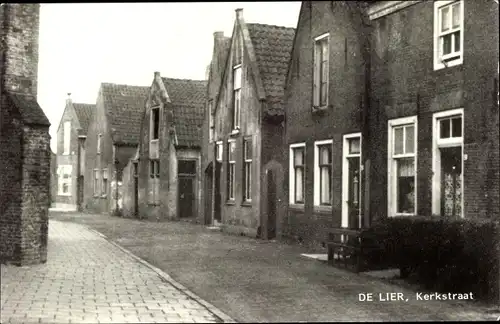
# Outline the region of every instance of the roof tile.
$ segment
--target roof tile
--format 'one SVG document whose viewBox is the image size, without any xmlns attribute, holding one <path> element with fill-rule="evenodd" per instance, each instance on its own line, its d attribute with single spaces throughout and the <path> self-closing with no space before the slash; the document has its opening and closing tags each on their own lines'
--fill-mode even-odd
<svg viewBox="0 0 500 324">
<path fill-rule="evenodd" d="M 80 123 L 80 125 L 82 129 L 82 134 L 86 135 L 88 131 L 88 127 L 90 123 L 93 114 L 95 110 L 95 105 L 93 104 L 77 103 L 72 103 Z"/>
</svg>

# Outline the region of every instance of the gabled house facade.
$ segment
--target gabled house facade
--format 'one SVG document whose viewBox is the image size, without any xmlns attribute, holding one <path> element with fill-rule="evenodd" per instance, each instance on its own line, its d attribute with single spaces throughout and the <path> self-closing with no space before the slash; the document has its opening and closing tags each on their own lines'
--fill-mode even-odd
<svg viewBox="0 0 500 324">
<path fill-rule="evenodd" d="M 85 156 L 84 209 L 89 212 L 104 213 L 121 213 L 122 205 L 121 189 L 123 170 L 136 151 L 139 143 L 139 138 L 143 108 L 149 92 L 149 87 L 107 83 L 102 83 L 99 90 L 95 110 L 88 128 L 88 135 L 85 141 Z"/>
<path fill-rule="evenodd" d="M 201 218 L 206 225 L 217 224 L 221 222 L 220 216 L 221 216 L 220 210 L 213 211 L 213 200 L 220 201 L 220 190 L 216 193 L 213 192 L 214 186 L 214 169 L 220 169 L 220 161 L 217 161 L 214 154 L 215 150 L 215 142 L 214 138 L 215 124 L 214 104 L 217 100 L 221 84 L 223 73 L 225 69 L 231 38 L 224 36 L 224 32 L 214 32 L 214 41 L 212 57 L 208 70 L 207 77 L 208 82 L 207 91 L 207 99 L 202 130 L 202 168 L 203 172 L 202 185 L 203 190 L 202 201 Z M 215 205 L 220 209 L 220 202 Z M 213 197 L 214 193 L 218 197 Z"/>
<path fill-rule="evenodd" d="M 202 190 L 201 183 L 201 130 L 204 113 L 207 81 L 166 78 L 162 78 L 159 72 L 155 72 L 152 84 L 147 93 L 142 119 L 138 150 L 131 160 L 127 170 L 126 197 L 124 208 L 128 213 L 124 216 L 145 218 L 151 220 L 176 220 L 180 219 L 198 221 Z"/>
<path fill-rule="evenodd" d="M 456 218 L 497 218 L 499 205 L 498 123 L 498 4 L 492 1 L 469 2 L 465 1 L 382 1 L 332 2 L 306 1 L 302 4 L 287 81 L 286 130 L 287 160 L 287 218 L 283 224 L 285 236 L 313 244 L 325 243 L 329 228 L 365 228 L 382 218 L 395 216 L 434 215 Z"/>
<path fill-rule="evenodd" d="M 95 110 L 95 105 L 91 104 L 77 103 L 73 103 L 68 93 L 68 98 L 59 125 L 57 132 L 57 193 L 54 199 L 53 207 L 68 210 L 82 210 L 83 201 L 85 153 L 85 141 L 92 115 Z"/>
<path fill-rule="evenodd" d="M 51 157 L 49 128 L 50 124 L 44 112 L 37 102 L 37 87 L 39 24 L 40 4 L 32 4 L 1 3 L 0 8 L 0 215 L 0 263 L 12 263 L 18 265 L 26 265 L 47 262 L 48 224 L 48 212 L 50 201 L 50 161 Z"/>
<path fill-rule="evenodd" d="M 284 132 L 284 109 L 283 102 L 285 77 L 295 30 L 290 28 L 259 24 L 248 24 L 244 21 L 242 9 L 237 9 L 230 47 L 222 75 L 221 85 L 213 105 L 213 117 L 214 123 L 213 138 L 215 148 L 207 154 L 214 157 L 216 163 L 213 164 L 212 215 L 209 219 L 220 219 L 224 230 L 254 236 L 260 236 L 273 239 L 278 231 L 277 226 L 280 222 L 284 191 L 282 186 L 284 153 L 281 145 Z"/>
</svg>

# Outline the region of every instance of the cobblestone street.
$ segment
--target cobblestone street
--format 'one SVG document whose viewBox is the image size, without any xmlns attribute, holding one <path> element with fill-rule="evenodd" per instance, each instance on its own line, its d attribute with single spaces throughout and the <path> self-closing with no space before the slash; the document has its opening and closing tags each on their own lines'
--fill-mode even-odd
<svg viewBox="0 0 500 324">
<path fill-rule="evenodd" d="M 455 320 L 459 321 L 482 320 L 496 320 L 499 314 L 474 302 L 456 301 L 417 300 L 414 290 L 363 275 L 359 275 L 335 268 L 319 261 L 304 258 L 300 253 L 311 253 L 303 247 L 277 242 L 272 242 L 211 231 L 203 226 L 180 222 L 148 222 L 109 216 L 74 213 L 52 213 L 51 218 L 61 220 L 69 224 L 80 223 L 96 230 L 133 253 L 166 272 L 175 280 L 237 321 L 245 322 L 346 321 L 404 321 Z M 408 297 L 408 302 L 359 302 L 358 293 L 386 293 L 390 292 L 403 293 Z"/>
<path fill-rule="evenodd" d="M 140 263 L 129 255 L 94 232 L 79 224 L 51 220 L 49 228 L 49 248 L 47 264 L 27 267 L 1 266 L 1 323 L 114 323 L 217 322 L 222 322 L 205 307 L 160 277 L 155 271 Z"/>
</svg>

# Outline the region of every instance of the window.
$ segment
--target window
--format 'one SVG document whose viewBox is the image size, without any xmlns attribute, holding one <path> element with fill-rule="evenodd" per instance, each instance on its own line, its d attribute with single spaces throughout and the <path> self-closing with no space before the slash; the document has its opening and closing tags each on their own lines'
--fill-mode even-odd
<svg viewBox="0 0 500 324">
<path fill-rule="evenodd" d="M 434 70 L 450 66 L 461 64 L 463 61 L 463 45 L 464 23 L 463 15 L 464 5 L 464 1 L 434 1 Z"/>
<path fill-rule="evenodd" d="M 290 177 L 289 182 L 290 204 L 304 204 L 305 172 L 305 143 L 301 143 L 299 144 L 292 144 L 290 147 L 290 171 L 289 175 Z"/>
<path fill-rule="evenodd" d="M 108 188 L 108 171 L 107 169 L 103 169 L 102 172 L 102 186 L 101 190 L 102 190 L 101 194 L 104 196 L 108 195 L 107 194 Z"/>
<path fill-rule="evenodd" d="M 235 166 L 236 162 L 235 153 L 236 143 L 234 140 L 230 140 L 229 142 L 228 140 L 228 177 L 227 186 L 228 196 L 228 200 L 234 200 L 235 198 L 235 187 L 234 189 L 235 181 Z"/>
<path fill-rule="evenodd" d="M 233 130 L 237 130 L 240 128 L 241 98 L 241 86 L 242 78 L 241 65 L 233 67 L 233 124 Z"/>
<path fill-rule="evenodd" d="M 69 155 L 70 153 L 70 149 L 71 129 L 71 122 L 67 121 L 68 122 L 64 122 L 63 131 L 63 154 L 65 155 Z"/>
<path fill-rule="evenodd" d="M 99 171 L 98 169 L 94 169 L 93 171 L 94 175 L 94 196 L 96 196 L 100 193 L 99 182 Z"/>
<path fill-rule="evenodd" d="M 158 140 L 159 136 L 159 127 L 160 115 L 160 111 L 159 107 L 153 107 L 151 110 L 151 140 Z"/>
<path fill-rule="evenodd" d="M 160 199 L 159 198 L 160 192 L 159 194 L 160 184 L 160 169 L 159 160 L 150 160 L 149 171 L 149 176 L 150 174 L 148 186 L 149 188 L 148 202 L 151 204 L 159 204 Z"/>
<path fill-rule="evenodd" d="M 214 125 L 213 106 L 213 102 L 211 99 L 208 103 L 208 107 L 209 129 L 209 141 L 210 143 L 213 141 L 214 135 Z"/>
<path fill-rule="evenodd" d="M 433 157 L 432 162 L 433 166 L 432 179 L 432 214 L 450 218 L 459 218 L 463 217 L 463 152 L 463 109 L 454 109 L 435 113 L 433 116 Z"/>
<path fill-rule="evenodd" d="M 410 117 L 389 121 L 389 145 L 388 149 L 389 155 L 388 172 L 389 186 L 388 190 L 389 210 L 389 215 L 413 215 L 416 211 L 416 164 L 417 138 L 416 134 L 417 124 L 417 117 Z"/>
<path fill-rule="evenodd" d="M 196 173 L 196 161 L 194 160 L 179 160 L 178 163 L 178 174 L 191 175 L 195 175 Z"/>
<path fill-rule="evenodd" d="M 328 68 L 329 64 L 329 34 L 325 34 L 316 38 L 314 44 L 314 66 L 313 97 L 313 104 L 314 108 L 323 108 L 328 106 L 328 94 L 329 72 Z"/>
<path fill-rule="evenodd" d="M 97 139 L 97 154 L 100 154 L 101 152 L 102 138 L 102 134 L 98 134 Z"/>
<path fill-rule="evenodd" d="M 251 197 L 252 173 L 252 140 L 247 138 L 244 142 L 244 170 L 243 175 L 244 173 L 243 181 L 244 185 L 243 200 L 246 201 L 251 201 Z"/>
<path fill-rule="evenodd" d="M 315 143 L 315 150 L 314 195 L 314 205 L 318 206 L 323 205 L 330 206 L 332 197 L 332 140 L 326 140 L 324 141 L 319 141 Z"/>
<path fill-rule="evenodd" d="M 58 194 L 61 195 L 65 196 L 69 196 L 71 195 L 72 175 L 72 166 L 70 165 L 61 165 L 59 168 L 58 173 L 59 177 L 58 186 Z"/>
<path fill-rule="evenodd" d="M 224 142 L 220 141 L 216 143 L 216 160 L 220 162 L 222 162 L 223 156 L 223 143 Z"/>
</svg>

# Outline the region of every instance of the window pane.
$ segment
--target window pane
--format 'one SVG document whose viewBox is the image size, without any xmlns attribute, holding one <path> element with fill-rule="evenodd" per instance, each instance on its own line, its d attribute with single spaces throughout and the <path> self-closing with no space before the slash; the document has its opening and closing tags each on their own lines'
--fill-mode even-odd
<svg viewBox="0 0 500 324">
<path fill-rule="evenodd" d="M 415 127 L 413 126 L 407 126 L 406 128 L 405 147 L 405 153 L 415 153 L 415 149 L 414 145 L 415 141 Z"/>
<path fill-rule="evenodd" d="M 241 88 L 241 67 L 234 69 L 234 81 L 233 79 L 234 85 L 234 89 L 238 89 Z"/>
<path fill-rule="evenodd" d="M 330 204 L 331 176 L 331 168 L 329 167 L 322 167 L 320 171 L 321 182 L 320 191 L 320 203 L 323 204 Z"/>
<path fill-rule="evenodd" d="M 399 127 L 394 129 L 394 154 L 403 154 L 403 128 L 401 127 Z"/>
<path fill-rule="evenodd" d="M 248 141 L 245 141 L 245 159 L 247 160 L 251 160 L 252 158 L 252 142 L 250 140 L 246 140 Z"/>
<path fill-rule="evenodd" d="M 298 148 L 294 149 L 294 165 L 296 166 L 303 165 L 304 163 L 304 159 L 303 148 Z"/>
<path fill-rule="evenodd" d="M 328 60 L 328 38 L 323 38 L 325 39 L 321 40 L 321 51 L 322 61 L 324 61 Z"/>
<path fill-rule="evenodd" d="M 319 146 L 319 163 L 322 165 L 331 163 L 331 145 L 329 144 L 327 145 L 323 145 Z"/>
<path fill-rule="evenodd" d="M 449 29 L 450 28 L 449 23 L 449 11 L 450 7 L 446 7 L 442 9 L 441 10 L 441 31 L 445 31 Z"/>
<path fill-rule="evenodd" d="M 328 98 L 327 89 L 327 83 L 325 82 L 321 84 L 321 93 L 320 104 L 321 106 L 325 106 L 327 103 L 327 96 Z"/>
<path fill-rule="evenodd" d="M 358 138 L 352 138 L 354 139 L 349 139 L 349 154 L 359 154 L 360 152 L 360 139 Z"/>
<path fill-rule="evenodd" d="M 452 124 L 452 137 L 461 137 L 462 135 L 462 118 L 460 117 L 456 118 L 453 118 L 451 122 Z"/>
<path fill-rule="evenodd" d="M 454 51 L 456 52 L 460 51 L 461 47 L 460 40 L 460 31 L 453 33 L 454 41 Z"/>
<path fill-rule="evenodd" d="M 230 161 L 234 161 L 235 146 L 235 142 L 230 142 L 229 145 L 229 159 Z"/>
<path fill-rule="evenodd" d="M 459 2 L 455 4 L 454 4 L 452 8 L 452 27 L 455 28 L 459 27 L 460 25 L 460 4 Z"/>
<path fill-rule="evenodd" d="M 296 168 L 295 171 L 295 202 L 303 202 L 303 169 L 301 168 Z"/>
<path fill-rule="evenodd" d="M 450 136 L 450 119 L 444 119 L 440 121 L 440 138 L 449 138 Z"/>
<path fill-rule="evenodd" d="M 401 213 L 414 213 L 415 195 L 414 184 L 415 186 L 415 178 L 414 161 L 413 157 L 408 159 L 397 159 L 397 200 L 398 198 L 397 207 L 397 211 Z"/>
<path fill-rule="evenodd" d="M 451 52 L 451 40 L 452 34 L 449 34 L 442 37 L 442 47 L 443 55 L 450 54 Z"/>
</svg>

